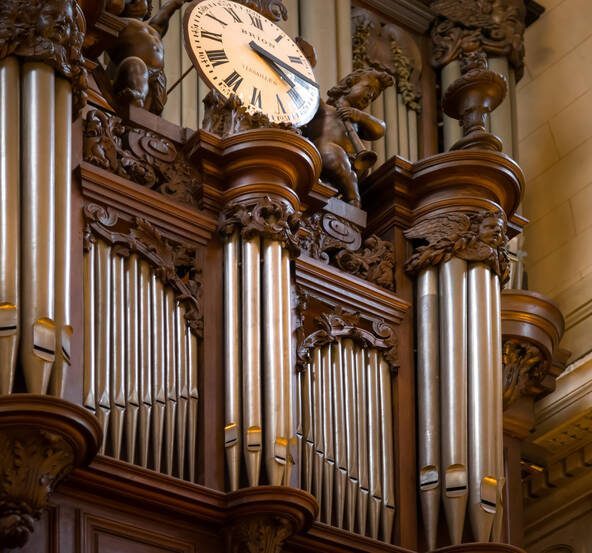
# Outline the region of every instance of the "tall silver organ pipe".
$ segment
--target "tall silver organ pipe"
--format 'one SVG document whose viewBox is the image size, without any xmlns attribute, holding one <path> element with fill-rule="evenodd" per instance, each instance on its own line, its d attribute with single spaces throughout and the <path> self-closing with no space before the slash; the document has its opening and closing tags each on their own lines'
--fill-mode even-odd
<svg viewBox="0 0 592 553">
<path fill-rule="evenodd" d="M 12 392 L 16 366 L 19 331 L 19 282 L 20 204 L 19 200 L 20 178 L 20 70 L 17 58 L 9 56 L 0 62 L 0 395 Z"/>
</svg>

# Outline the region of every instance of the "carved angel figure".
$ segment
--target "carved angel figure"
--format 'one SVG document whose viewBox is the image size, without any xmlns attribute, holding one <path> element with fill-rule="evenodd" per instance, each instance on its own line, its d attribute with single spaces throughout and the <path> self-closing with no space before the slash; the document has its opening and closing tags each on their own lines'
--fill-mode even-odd
<svg viewBox="0 0 592 553">
<path fill-rule="evenodd" d="M 415 273 L 426 267 L 444 262 L 455 256 L 468 261 L 479 261 L 486 264 L 505 282 L 509 275 L 509 261 L 507 251 L 507 238 L 505 234 L 505 215 L 501 212 L 481 211 L 473 214 L 451 213 L 421 221 L 405 232 L 405 238 L 423 241 L 427 243 L 416 248 L 414 253 L 406 263 L 406 271 Z"/>
<path fill-rule="evenodd" d="M 126 0 L 120 19 L 124 26 L 115 40 L 109 44 L 107 51 L 111 59 L 117 65 L 113 87 L 114 95 L 122 105 L 136 105 L 157 114 L 161 113 L 166 102 L 166 79 L 164 71 L 164 49 L 162 40 L 168 30 L 169 20 L 186 0 L 167 0 L 155 15 L 148 19 L 152 2 L 148 0 Z"/>
<path fill-rule="evenodd" d="M 543 381 L 549 370 L 548 362 L 539 348 L 532 344 L 515 340 L 506 340 L 503 345 L 503 397 L 504 409 L 508 407 L 522 396 L 527 395 L 536 395 L 538 385 Z"/>
<path fill-rule="evenodd" d="M 349 74 L 334 87 L 328 91 L 328 100 L 321 102 L 318 110 L 311 122 L 304 128 L 304 134 L 313 142 L 320 152 L 323 164 L 321 178 L 337 188 L 343 196 L 344 200 L 355 206 L 360 207 L 360 196 L 358 188 L 358 180 L 373 164 L 355 162 L 366 151 L 361 140 L 376 140 L 385 135 L 385 122 L 363 111 L 368 105 L 380 95 L 385 88 L 393 85 L 393 78 L 385 72 L 369 69 L 360 69 Z"/>
</svg>

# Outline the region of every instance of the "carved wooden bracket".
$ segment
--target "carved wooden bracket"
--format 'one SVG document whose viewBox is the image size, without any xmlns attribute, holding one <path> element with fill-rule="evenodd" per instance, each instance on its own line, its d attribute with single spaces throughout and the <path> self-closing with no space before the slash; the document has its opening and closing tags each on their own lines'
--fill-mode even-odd
<svg viewBox="0 0 592 553">
<path fill-rule="evenodd" d="M 120 217 L 115 210 L 95 204 L 89 204 L 84 207 L 84 213 L 87 223 L 85 234 L 85 242 L 100 238 L 115 247 L 115 253 L 127 257 L 131 253 L 137 252 L 152 265 L 158 278 L 166 285 L 172 288 L 178 301 L 185 305 L 185 317 L 190 328 L 199 337 L 203 332 L 203 316 L 201 299 L 203 282 L 196 255 L 196 249 L 188 244 L 172 243 L 163 237 L 155 227 L 141 218 L 137 218 L 131 223 Z"/>
<path fill-rule="evenodd" d="M 526 11 L 524 5 L 524 0 L 483 0 L 478 2 L 471 0 L 432 0 L 430 7 L 437 17 L 432 26 L 433 64 L 437 67 L 444 66 L 464 53 L 480 50 L 492 56 L 506 56 L 516 71 L 517 81 L 522 77 L 524 66 L 524 36 Z"/>
<path fill-rule="evenodd" d="M 360 316 L 356 313 L 345 313 L 341 307 L 337 307 L 333 312 L 322 313 L 319 317 L 315 318 L 315 326 L 319 328 L 304 338 L 299 330 L 300 338 L 297 351 L 297 362 L 300 367 L 309 362 L 310 352 L 316 347 L 332 343 L 341 338 L 350 338 L 356 343 L 363 347 L 373 347 L 383 352 L 384 359 L 389 363 L 391 370 L 397 370 L 399 366 L 398 361 L 398 338 L 393 328 L 382 321 L 372 321 L 372 331 L 360 327 Z M 303 315 L 306 310 L 307 295 L 301 295 L 298 310 L 301 321 L 300 328 L 303 329 Z"/>
<path fill-rule="evenodd" d="M 40 518 L 47 506 L 49 497 L 59 483 L 75 468 L 88 464 L 96 454 L 101 440 L 101 430 L 97 420 L 92 414 L 80 407 L 50 396 L 20 394 L 0 397 L 0 545 L 10 548 L 23 546 L 33 531 L 33 523 Z"/>
<path fill-rule="evenodd" d="M 506 222 L 505 215 L 500 211 L 490 211 L 482 210 L 474 213 L 451 213 L 425 218 L 404 233 L 407 239 L 422 241 L 426 245 L 419 245 L 406 263 L 406 271 L 415 274 L 424 268 L 444 262 L 453 257 L 458 257 L 465 260 L 483 262 L 505 282 L 509 276 L 509 259 L 507 249 Z"/>
<path fill-rule="evenodd" d="M 0 12 L 0 60 L 12 54 L 18 56 L 27 61 L 37 61 L 45 63 L 54 68 L 59 74 L 72 82 L 74 93 L 74 113 L 78 113 L 86 102 L 87 75 L 84 66 L 85 61 L 81 51 L 86 28 L 83 12 L 74 0 L 4 0 Z"/>
<path fill-rule="evenodd" d="M 298 234 L 299 242 L 302 252 L 313 258 L 335 266 L 348 273 L 393 291 L 395 287 L 394 271 L 395 267 L 395 257 L 392 243 L 381 239 L 377 235 L 372 235 L 363 241 L 361 232 L 356 225 L 332 213 L 319 212 L 303 219 Z"/>
<path fill-rule="evenodd" d="M 125 125 L 122 119 L 95 109 L 88 112 L 85 119 L 84 128 L 83 156 L 84 160 L 143 186 L 153 189 L 182 203 L 195 207 L 200 207 L 201 179 L 172 141 L 146 130 Z"/>
<path fill-rule="evenodd" d="M 318 504 L 310 494 L 295 488 L 264 486 L 241 489 L 228 496 L 228 518 L 227 553 L 279 553 L 285 540 L 300 531 L 309 529 L 318 511 Z"/>
</svg>

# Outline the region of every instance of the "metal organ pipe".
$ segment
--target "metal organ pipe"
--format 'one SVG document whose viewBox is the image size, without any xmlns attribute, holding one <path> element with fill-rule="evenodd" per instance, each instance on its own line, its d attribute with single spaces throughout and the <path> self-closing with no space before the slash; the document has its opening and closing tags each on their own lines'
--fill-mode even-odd
<svg viewBox="0 0 592 553">
<path fill-rule="evenodd" d="M 20 205 L 19 200 L 20 178 L 20 72 L 18 60 L 14 57 L 8 57 L 0 62 L 0 395 L 7 394 L 12 391 L 16 365 L 19 334 L 19 283 Z"/>
</svg>

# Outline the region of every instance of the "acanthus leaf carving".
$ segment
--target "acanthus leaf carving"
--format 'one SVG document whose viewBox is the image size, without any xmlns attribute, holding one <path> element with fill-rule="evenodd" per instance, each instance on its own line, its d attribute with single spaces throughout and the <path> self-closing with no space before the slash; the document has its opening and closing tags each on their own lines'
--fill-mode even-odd
<svg viewBox="0 0 592 553">
<path fill-rule="evenodd" d="M 522 397 L 528 396 L 535 397 L 543 391 L 540 386 L 544 379 L 550 372 L 550 364 L 543 351 L 536 345 L 523 340 L 513 339 L 505 339 L 503 345 L 503 397 L 504 409 L 506 409 Z"/>
<path fill-rule="evenodd" d="M 76 115 L 86 102 L 87 74 L 84 65 L 85 61 L 81 51 L 86 29 L 85 19 L 81 9 L 74 0 L 4 0 L 0 12 L 0 60 L 12 54 L 21 57 L 28 61 L 39 61 L 51 66 L 62 76 L 71 81 L 74 93 L 74 112 Z"/>
<path fill-rule="evenodd" d="M 95 109 L 88 112 L 85 121 L 83 149 L 84 160 L 143 186 L 153 189 L 182 203 L 198 208 L 200 203 L 201 182 L 198 174 L 172 142 L 152 132 L 125 125 L 122 119 Z"/>
<path fill-rule="evenodd" d="M 507 243 L 505 215 L 501 212 L 483 210 L 472 213 L 449 213 L 422 220 L 404 233 L 407 239 L 420 241 L 424 243 L 418 246 L 406 263 L 405 268 L 407 272 L 414 274 L 427 267 L 437 265 L 455 257 L 469 261 L 485 263 L 500 278 L 503 285 L 509 277 L 509 259 L 507 249 Z"/>
<path fill-rule="evenodd" d="M 363 240 L 360 230 L 353 224 L 331 213 L 318 212 L 303 219 L 298 234 L 301 250 L 308 256 L 326 263 L 334 265 L 345 272 L 373 283 L 386 289 L 394 291 L 395 287 L 394 270 L 395 266 L 395 257 L 392 243 L 381 239 L 377 235 L 372 235 Z"/>
<path fill-rule="evenodd" d="M 421 109 L 421 95 L 419 80 L 422 70 L 422 57 L 418 46 L 410 34 L 393 24 L 383 22 L 375 15 L 365 9 L 357 7 L 352 9 L 352 20 L 354 27 L 352 42 L 353 68 L 358 69 L 369 67 L 386 72 L 395 78 L 395 83 L 397 90 L 401 95 L 404 103 L 408 108 L 419 113 Z"/>
<path fill-rule="evenodd" d="M 43 511 L 47 506 L 48 497 L 59 483 L 74 468 L 74 453 L 70 444 L 60 435 L 40 429 L 27 430 L 20 427 L 0 430 L 0 543 L 6 547 L 23 547 L 32 531 L 34 521 L 40 519 Z"/>
<path fill-rule="evenodd" d="M 296 235 L 300 224 L 300 215 L 294 212 L 286 202 L 266 196 L 249 203 L 239 201 L 233 202 L 226 206 L 221 215 L 220 232 L 223 236 L 230 236 L 235 229 L 239 230 L 243 238 L 247 239 L 257 235 L 262 237 L 281 242 L 283 246 L 289 250 L 294 257 L 300 253 L 299 242 Z"/>
<path fill-rule="evenodd" d="M 334 311 L 322 313 L 315 321 L 316 330 L 299 341 L 297 352 L 297 363 L 301 368 L 310 361 L 310 353 L 314 348 L 336 342 L 339 338 L 349 338 L 362 347 L 366 348 L 373 347 L 381 351 L 384 358 L 394 372 L 398 369 L 398 339 L 394 329 L 381 320 L 372 321 L 372 332 L 361 327 L 359 314 L 345 311 L 341 306 L 336 306 Z"/>
<path fill-rule="evenodd" d="M 464 53 L 481 50 L 490 55 L 507 57 L 517 73 L 517 81 L 523 75 L 524 51 L 525 9 L 523 0 L 432 0 L 430 7 L 437 16 L 431 31 L 433 47 L 433 64 L 437 67 L 444 66 Z"/>
<path fill-rule="evenodd" d="M 284 541 L 294 533 L 293 525 L 287 519 L 277 516 L 262 516 L 250 516 L 236 522 L 232 527 L 230 534 L 230 540 L 231 544 L 229 549 L 231 553 L 279 553 L 281 552 Z"/>
<path fill-rule="evenodd" d="M 84 208 L 87 225 L 85 236 L 86 240 L 102 239 L 112 245 L 114 253 L 127 257 L 132 253 L 137 253 L 151 264 L 156 275 L 163 283 L 174 290 L 177 301 L 183 303 L 185 310 L 185 318 L 192 331 L 198 336 L 203 335 L 202 289 L 203 285 L 201 269 L 198 264 L 196 249 L 190 245 L 170 242 L 149 222 L 138 217 L 131 224 L 123 221 L 114 210 L 95 204 L 88 204 Z"/>
</svg>

